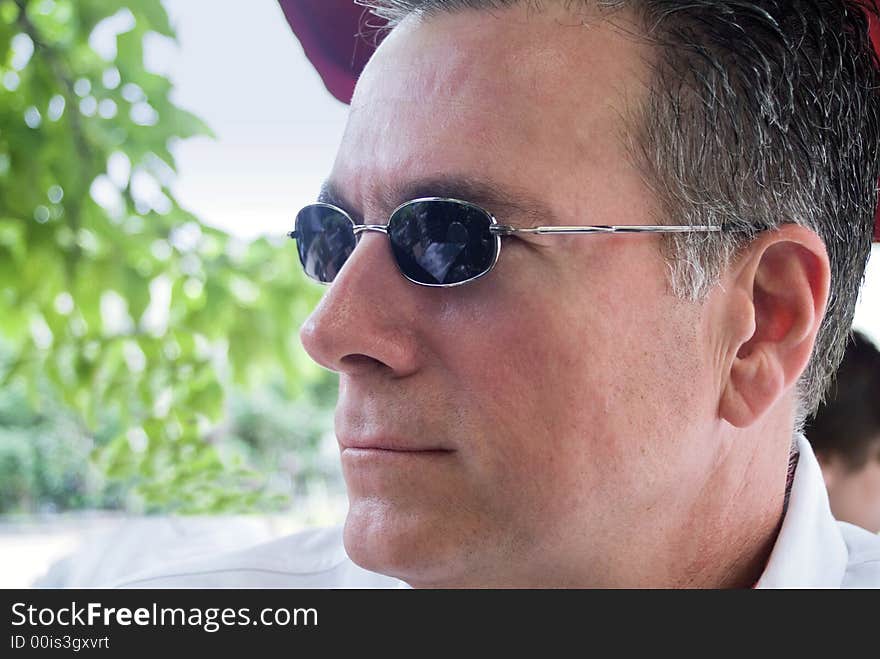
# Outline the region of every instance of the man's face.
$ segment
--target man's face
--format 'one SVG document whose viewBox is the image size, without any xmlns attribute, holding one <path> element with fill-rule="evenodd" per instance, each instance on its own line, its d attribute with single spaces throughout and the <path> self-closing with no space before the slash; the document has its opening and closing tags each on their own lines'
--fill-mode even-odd
<svg viewBox="0 0 880 659">
<path fill-rule="evenodd" d="M 704 306 L 686 304 L 670 294 L 658 236 L 641 235 L 505 237 L 498 265 L 489 275 L 462 287 L 439 289 L 413 285 L 397 271 L 386 235 L 367 232 L 302 331 L 303 344 L 315 360 L 341 374 L 336 428 L 350 501 L 345 530 L 345 546 L 355 563 L 420 585 L 598 585 L 622 572 L 639 579 L 633 556 L 656 550 L 658 539 L 687 538 L 688 511 L 695 507 L 718 448 L 710 442 L 720 387 Z M 644 98 L 649 52 L 608 24 L 554 10 L 538 13 L 515 7 L 490 14 L 466 12 L 404 23 L 384 42 L 359 80 L 347 129 L 329 181 L 358 221 L 383 225 L 393 207 L 413 196 L 452 196 L 485 205 L 504 225 L 657 224 L 653 197 L 626 153 L 624 116 Z M 495 199 L 474 198 L 476 186 L 496 189 Z"/>
</svg>

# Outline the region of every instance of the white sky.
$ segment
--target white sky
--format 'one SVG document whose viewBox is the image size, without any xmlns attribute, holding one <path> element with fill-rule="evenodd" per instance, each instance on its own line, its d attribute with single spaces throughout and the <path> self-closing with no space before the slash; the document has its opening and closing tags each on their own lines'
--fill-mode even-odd
<svg viewBox="0 0 880 659">
<path fill-rule="evenodd" d="M 169 75 L 175 83 L 174 101 L 205 119 L 217 135 L 217 140 L 198 138 L 186 141 L 176 148 L 179 172 L 174 191 L 180 203 L 208 223 L 245 238 L 265 234 L 281 235 L 292 228 L 294 214 L 301 206 L 313 200 L 330 169 L 344 126 L 348 107 L 331 97 L 305 56 L 275 0 L 163 0 L 178 34 L 179 48 L 159 39 L 148 44 L 148 66 Z M 875 246 L 857 311 L 855 325 L 880 343 L 880 246 Z"/>
<path fill-rule="evenodd" d="M 203 118 L 219 137 L 216 141 L 205 138 L 188 139 L 175 149 L 180 172 L 174 190 L 181 204 L 212 225 L 244 237 L 266 234 L 282 235 L 291 229 L 296 210 L 313 200 L 329 170 L 346 120 L 347 107 L 329 95 L 292 33 L 277 2 L 273 0 L 165 0 L 181 47 L 177 49 L 159 39 L 156 47 L 148 50 L 148 66 L 167 72 L 175 83 L 174 101 Z"/>
<path fill-rule="evenodd" d="M 854 322 L 854 327 L 869 335 L 880 347 L 880 244 L 875 244 L 868 265 L 865 282 L 856 309 L 856 314 Z"/>
</svg>

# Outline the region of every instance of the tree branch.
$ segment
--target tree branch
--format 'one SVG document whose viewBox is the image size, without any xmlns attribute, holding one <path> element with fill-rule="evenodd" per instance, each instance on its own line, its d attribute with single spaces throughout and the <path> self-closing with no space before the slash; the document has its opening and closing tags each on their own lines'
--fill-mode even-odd
<svg viewBox="0 0 880 659">
<path fill-rule="evenodd" d="M 57 50 L 43 41 L 37 28 L 26 14 L 27 0 L 13 0 L 19 9 L 17 23 L 21 30 L 33 41 L 35 53 L 39 48 L 59 84 L 68 109 L 71 127 L 77 151 L 83 163 L 90 163 L 93 157 L 93 151 L 86 136 L 78 106 L 72 78 Z M 75 235 L 81 226 L 80 207 L 77 195 L 71 195 L 66 206 L 68 222 Z M 66 263 L 68 277 L 72 282 L 76 267 L 81 255 L 81 249 L 75 240 Z M 85 191 L 90 183 L 83 174 L 91 168 L 83 166 L 78 168 L 81 189 Z"/>
</svg>

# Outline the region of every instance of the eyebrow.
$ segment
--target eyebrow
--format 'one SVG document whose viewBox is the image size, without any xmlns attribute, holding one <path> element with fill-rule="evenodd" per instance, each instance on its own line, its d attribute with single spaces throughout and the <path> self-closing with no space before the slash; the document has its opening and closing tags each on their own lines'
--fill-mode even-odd
<svg viewBox="0 0 880 659">
<path fill-rule="evenodd" d="M 497 183 L 468 176 L 441 176 L 413 180 L 394 185 L 382 192 L 378 200 L 380 208 L 387 214 L 404 202 L 422 197 L 440 197 L 458 199 L 473 203 L 484 208 L 495 216 L 501 224 L 507 224 L 512 218 L 522 218 L 529 222 L 547 225 L 558 224 L 546 203 L 520 190 L 507 188 Z M 362 216 L 337 184 L 328 179 L 322 185 L 317 201 L 337 206 L 356 217 Z"/>
</svg>

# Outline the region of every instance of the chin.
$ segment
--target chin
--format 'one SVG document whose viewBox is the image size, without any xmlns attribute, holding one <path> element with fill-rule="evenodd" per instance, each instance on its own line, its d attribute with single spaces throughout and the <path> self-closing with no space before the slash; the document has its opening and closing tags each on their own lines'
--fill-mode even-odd
<svg viewBox="0 0 880 659">
<path fill-rule="evenodd" d="M 352 502 L 344 527 L 344 546 L 351 560 L 364 569 L 400 579 L 415 587 L 447 585 L 460 580 L 466 557 L 464 535 L 453 530 L 457 528 L 453 520 L 439 519 L 432 515 L 419 515 L 416 511 L 399 512 L 374 501 Z"/>
</svg>

